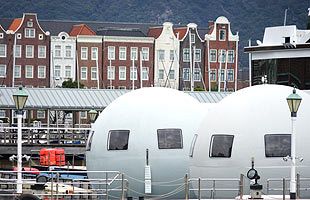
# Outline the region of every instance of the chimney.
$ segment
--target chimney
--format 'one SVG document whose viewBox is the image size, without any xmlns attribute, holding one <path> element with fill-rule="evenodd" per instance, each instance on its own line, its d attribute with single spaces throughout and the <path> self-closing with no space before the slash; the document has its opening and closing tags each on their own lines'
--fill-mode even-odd
<svg viewBox="0 0 310 200">
<path fill-rule="evenodd" d="M 208 34 L 210 34 L 214 27 L 214 21 L 208 21 Z"/>
</svg>

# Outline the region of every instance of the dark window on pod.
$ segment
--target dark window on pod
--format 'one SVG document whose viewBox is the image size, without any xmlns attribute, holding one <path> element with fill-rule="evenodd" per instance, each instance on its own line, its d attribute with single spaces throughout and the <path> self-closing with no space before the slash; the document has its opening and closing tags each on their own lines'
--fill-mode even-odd
<svg viewBox="0 0 310 200">
<path fill-rule="evenodd" d="M 129 135 L 130 131 L 128 130 L 111 130 L 109 131 L 108 140 L 108 150 L 126 150 L 128 149 L 128 145 Z"/>
<path fill-rule="evenodd" d="M 234 137 L 233 135 L 217 134 L 216 135 L 212 135 L 211 140 L 209 152 L 209 157 L 213 157 L 230 158 L 231 156 L 233 143 Z"/>
<path fill-rule="evenodd" d="M 290 156 L 291 154 L 291 135 L 289 134 L 267 134 L 264 136 L 265 144 L 265 156 L 268 157 L 281 157 Z"/>
<path fill-rule="evenodd" d="M 157 130 L 158 142 L 158 148 L 161 149 L 182 149 L 183 147 L 182 129 L 159 129 Z"/>
</svg>

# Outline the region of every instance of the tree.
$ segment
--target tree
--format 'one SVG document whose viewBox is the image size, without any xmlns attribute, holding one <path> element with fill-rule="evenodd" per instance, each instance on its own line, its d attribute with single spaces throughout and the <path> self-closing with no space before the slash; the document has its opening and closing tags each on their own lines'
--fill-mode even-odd
<svg viewBox="0 0 310 200">
<path fill-rule="evenodd" d="M 63 82 L 62 84 L 62 88 L 78 88 L 78 82 L 76 81 L 72 81 L 71 77 L 69 80 Z M 81 83 L 79 83 L 79 88 L 84 88 L 84 85 Z"/>
</svg>

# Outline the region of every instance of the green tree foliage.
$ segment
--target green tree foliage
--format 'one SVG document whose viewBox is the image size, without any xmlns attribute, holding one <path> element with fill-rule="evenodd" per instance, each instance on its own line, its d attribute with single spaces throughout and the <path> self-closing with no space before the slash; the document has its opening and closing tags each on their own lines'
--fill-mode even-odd
<svg viewBox="0 0 310 200">
<path fill-rule="evenodd" d="M 72 81 L 71 77 L 69 80 L 63 82 L 62 84 L 62 88 L 78 88 L 78 82 L 76 81 Z M 84 85 L 81 83 L 79 83 L 79 88 L 84 88 Z"/>
</svg>

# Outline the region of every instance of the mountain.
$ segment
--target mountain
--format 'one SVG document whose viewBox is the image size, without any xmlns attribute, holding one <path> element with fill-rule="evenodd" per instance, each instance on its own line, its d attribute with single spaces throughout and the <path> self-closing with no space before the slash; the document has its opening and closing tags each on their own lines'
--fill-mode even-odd
<svg viewBox="0 0 310 200">
<path fill-rule="evenodd" d="M 39 19 L 76 20 L 98 21 L 121 22 L 153 23 L 160 24 L 166 21 L 184 25 L 191 22 L 198 24 L 198 27 L 207 27 L 208 21 L 214 20 L 219 16 L 224 15 L 230 20 L 233 33 L 239 32 L 240 38 L 240 68 L 247 68 L 248 64 L 247 55 L 243 53 L 243 47 L 248 45 L 248 40 L 256 41 L 257 39 L 262 40 L 264 32 L 264 28 L 270 26 L 278 26 L 283 25 L 285 9 L 288 9 L 287 14 L 287 25 L 296 24 L 299 29 L 306 29 L 308 9 L 310 2 L 309 0 L 86 0 L 49 0 L 16 0 L 12 1 L 0 0 L 0 18 L 10 18 L 21 17 L 23 12 L 32 12 L 37 13 Z"/>
</svg>

